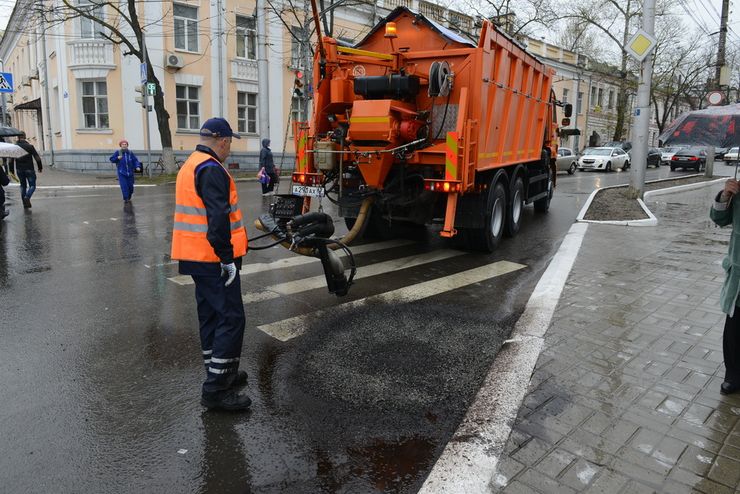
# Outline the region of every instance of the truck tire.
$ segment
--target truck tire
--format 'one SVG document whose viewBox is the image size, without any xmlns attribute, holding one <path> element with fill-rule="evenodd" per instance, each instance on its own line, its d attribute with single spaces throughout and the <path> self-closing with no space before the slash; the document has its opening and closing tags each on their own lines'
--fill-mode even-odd
<svg viewBox="0 0 740 494">
<path fill-rule="evenodd" d="M 522 218 L 522 214 L 524 206 L 524 184 L 521 176 L 517 176 L 512 183 L 510 189 L 510 200 L 506 212 L 506 224 L 505 233 L 507 236 L 512 237 L 516 235 L 520 229 Z"/>
<path fill-rule="evenodd" d="M 548 186 L 548 195 L 540 199 L 534 201 L 534 210 L 538 212 L 547 212 L 549 209 L 550 202 L 553 195 L 553 191 L 551 178 L 548 176 L 547 188 Z"/>
<path fill-rule="evenodd" d="M 503 182 L 499 180 L 494 186 L 488 189 L 488 196 L 486 201 L 487 209 L 485 216 L 483 228 L 462 228 L 458 230 L 460 236 L 460 240 L 464 242 L 464 247 L 469 250 L 488 252 L 493 252 L 499 244 L 504 233 L 507 213 L 506 198 L 506 190 Z"/>
</svg>

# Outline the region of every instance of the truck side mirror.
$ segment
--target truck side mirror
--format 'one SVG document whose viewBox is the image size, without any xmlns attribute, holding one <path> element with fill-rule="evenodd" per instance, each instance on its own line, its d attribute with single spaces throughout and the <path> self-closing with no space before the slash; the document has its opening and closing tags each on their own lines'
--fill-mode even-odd
<svg viewBox="0 0 740 494">
<path fill-rule="evenodd" d="M 572 115 L 573 108 L 572 104 L 568 103 L 567 102 L 564 106 L 564 113 L 565 117 L 571 117 Z"/>
</svg>

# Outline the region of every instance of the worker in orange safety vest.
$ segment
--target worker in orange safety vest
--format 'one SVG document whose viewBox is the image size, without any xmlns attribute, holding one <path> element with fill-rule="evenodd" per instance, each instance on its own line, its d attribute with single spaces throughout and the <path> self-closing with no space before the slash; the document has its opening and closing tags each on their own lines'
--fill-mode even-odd
<svg viewBox="0 0 740 494">
<path fill-rule="evenodd" d="M 179 261 L 179 273 L 192 276 L 194 280 L 203 360 L 206 370 L 206 378 L 202 387 L 201 404 L 209 409 L 244 410 L 250 406 L 251 399 L 237 390 L 247 382 L 247 373 L 239 368 L 245 324 L 245 318 L 239 274 L 243 257 L 246 253 L 248 240 L 239 206 L 235 182 L 223 164 L 230 153 L 232 138 L 239 138 L 224 118 L 211 118 L 204 123 L 200 130 L 200 143 L 179 170 L 176 183 L 176 200 L 171 255 L 171 259 Z"/>
</svg>

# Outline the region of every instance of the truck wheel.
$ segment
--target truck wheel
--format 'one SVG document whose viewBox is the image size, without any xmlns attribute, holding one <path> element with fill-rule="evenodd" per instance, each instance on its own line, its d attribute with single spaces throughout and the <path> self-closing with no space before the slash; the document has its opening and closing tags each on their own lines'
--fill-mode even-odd
<svg viewBox="0 0 740 494">
<path fill-rule="evenodd" d="M 511 186 L 510 193 L 511 200 L 507 209 L 506 222 L 506 227 L 505 232 L 507 236 L 512 237 L 516 235 L 520 229 L 522 218 L 522 213 L 524 205 L 524 185 L 521 176 L 517 176 Z"/>
<path fill-rule="evenodd" d="M 534 201 L 534 207 L 535 211 L 540 212 L 547 212 L 549 209 L 550 202 L 553 195 L 552 181 L 548 176 L 548 181 L 547 185 L 548 189 L 548 193 L 547 196 L 540 199 Z"/>
<path fill-rule="evenodd" d="M 458 234 L 465 249 L 486 252 L 493 252 L 501 240 L 505 228 L 506 218 L 506 192 L 503 184 L 500 180 L 493 187 L 488 189 L 488 195 L 486 199 L 486 207 L 488 208 L 484 220 L 485 222 L 483 228 L 462 228 L 458 229 Z"/>
</svg>

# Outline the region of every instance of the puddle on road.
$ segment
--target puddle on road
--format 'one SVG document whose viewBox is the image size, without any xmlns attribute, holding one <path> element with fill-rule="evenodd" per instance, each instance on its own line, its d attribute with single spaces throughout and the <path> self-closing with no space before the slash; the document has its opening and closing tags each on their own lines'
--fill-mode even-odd
<svg viewBox="0 0 740 494">
<path fill-rule="evenodd" d="M 329 492 L 342 492 L 347 483 L 358 477 L 366 479 L 379 492 L 392 493 L 403 492 L 417 482 L 420 474 L 428 470 L 434 460 L 435 443 L 429 439 L 413 437 L 393 442 L 381 439 L 374 439 L 367 446 L 351 447 L 346 450 L 347 464 L 341 465 L 331 461 L 325 452 L 318 452 L 317 474 L 323 489 Z"/>
</svg>

